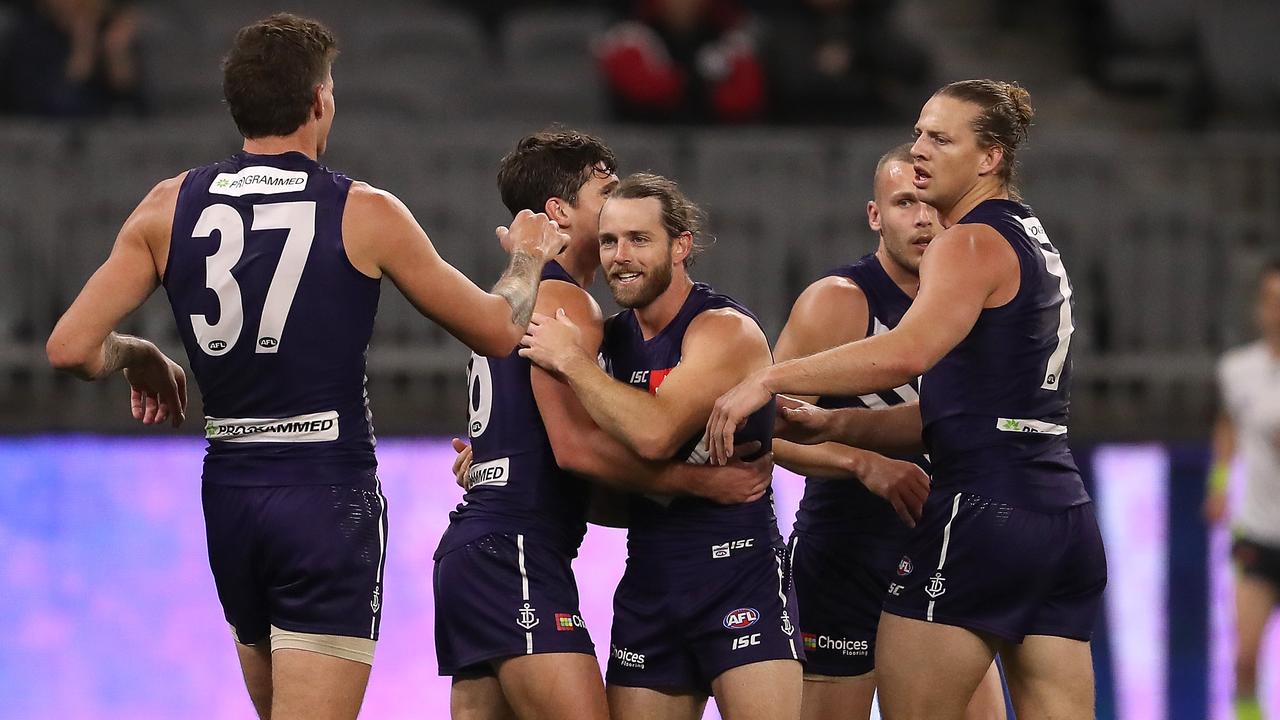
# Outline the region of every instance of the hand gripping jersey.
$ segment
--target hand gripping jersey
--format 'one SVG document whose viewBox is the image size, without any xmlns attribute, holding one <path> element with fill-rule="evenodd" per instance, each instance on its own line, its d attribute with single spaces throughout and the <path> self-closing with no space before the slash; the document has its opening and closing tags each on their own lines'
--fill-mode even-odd
<svg viewBox="0 0 1280 720">
<path fill-rule="evenodd" d="M 489 533 L 508 532 L 534 535 L 574 557 L 585 533 L 585 513 L 589 489 L 586 481 L 559 469 L 532 390 L 530 361 L 513 352 L 504 358 L 490 358 L 473 354 L 468 367 L 469 418 L 468 427 L 474 454 L 470 474 L 470 489 L 450 518 L 452 522 L 442 541 L 436 557 Z M 541 279 L 578 283 L 555 261 L 546 264 Z"/>
<path fill-rule="evenodd" d="M 805 491 L 798 510 L 794 527 L 797 533 L 856 533 L 879 545 L 896 546 L 907 529 L 887 502 L 870 491 L 860 481 L 811 477 L 805 481 Z M 873 252 L 853 264 L 834 269 L 827 275 L 849 278 L 863 291 L 868 304 L 866 337 L 886 332 L 896 327 L 912 302 L 885 271 Z M 815 404 L 824 408 L 854 407 L 876 409 L 918 400 L 919 380 L 915 379 L 900 387 L 855 397 L 821 396 Z M 929 463 L 923 455 L 901 456 L 930 472 Z"/>
<path fill-rule="evenodd" d="M 192 170 L 185 177 L 177 201 L 164 283 L 194 375 L 203 395 L 208 443 L 204 479 L 209 483 L 233 485 L 351 484 L 372 478 L 376 470 L 373 433 L 365 388 L 365 357 L 379 297 L 379 281 L 360 273 L 348 260 L 342 239 L 342 218 L 351 181 L 297 152 L 261 156 L 242 152 L 218 163 Z"/>
<path fill-rule="evenodd" d="M 653 553 L 661 554 L 707 540 L 728 537 L 753 538 L 766 545 L 779 540 L 770 492 L 754 502 L 738 505 L 721 505 L 702 498 L 633 496 L 628 546 L 631 557 Z M 755 320 L 753 313 L 732 299 L 715 292 L 706 284 L 696 283 L 685 302 L 671 322 L 652 338 L 645 341 L 633 310 L 625 310 L 609 319 L 605 328 L 603 349 L 609 372 L 619 380 L 654 394 L 680 360 L 684 335 L 692 321 L 705 310 L 731 308 Z M 773 401 L 752 414 L 735 436 L 735 443 L 761 442 L 761 453 L 770 450 L 775 411 Z M 674 457 L 702 465 L 709 459 L 704 435 L 689 440 Z"/>
<path fill-rule="evenodd" d="M 966 491 L 1028 509 L 1059 509 L 1089 502 L 1067 443 L 1067 421 L 1071 380 L 1072 290 L 1060 256 L 1029 206 L 1007 200 L 985 200 L 960 220 L 960 224 L 986 224 L 1000 233 L 1015 250 L 1021 269 L 1020 287 L 1014 298 L 1003 306 L 983 310 L 967 337 L 922 377 L 921 408 L 926 445 L 934 468 L 934 492 Z"/>
</svg>

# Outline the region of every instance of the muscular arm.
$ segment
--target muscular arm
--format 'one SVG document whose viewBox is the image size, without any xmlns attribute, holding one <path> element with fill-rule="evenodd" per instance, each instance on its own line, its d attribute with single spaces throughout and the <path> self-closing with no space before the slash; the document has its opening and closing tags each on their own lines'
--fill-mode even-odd
<svg viewBox="0 0 1280 720">
<path fill-rule="evenodd" d="M 532 314 L 545 256 L 528 251 L 527 244 L 515 246 L 509 265 L 491 292 L 484 292 L 459 271 L 440 257 L 430 240 L 404 204 L 395 196 L 357 181 L 351 186 L 343 219 L 344 244 L 352 264 L 364 274 L 376 278 L 386 274 L 418 311 L 435 321 L 478 354 L 497 357 L 507 355 L 518 343 Z M 512 229 L 520 222 L 529 222 L 518 217 Z"/>
<path fill-rule="evenodd" d="M 896 329 L 806 357 L 775 365 L 763 372 L 763 386 L 774 393 L 858 395 L 884 388 L 900 386 L 923 374 L 966 337 L 983 309 L 1007 303 L 1017 293 L 1020 267 L 1012 248 L 995 230 L 985 225 L 957 225 L 940 234 L 930 245 L 921 263 L 921 292 Z"/>
<path fill-rule="evenodd" d="M 70 307 L 58 321 L 47 342 L 46 350 L 51 366 L 87 380 L 97 380 L 129 366 L 154 346 L 142 339 L 116 334 L 113 329 L 126 317 L 143 304 L 159 284 L 159 270 L 148 239 L 159 236 L 167 239 L 183 175 L 158 183 L 140 203 L 123 225 L 108 258 L 91 277 Z"/>
<path fill-rule="evenodd" d="M 704 312 L 691 323 L 684 337 L 681 360 L 652 395 L 608 376 L 588 354 L 579 351 L 561 354 L 555 363 L 594 422 L 606 432 L 643 458 L 651 460 L 668 459 L 703 426 L 717 396 L 750 373 L 770 363 L 770 353 L 762 331 L 750 319 L 731 310 L 722 309 Z M 541 343 L 552 332 L 557 337 L 549 344 L 563 348 L 564 324 L 550 319 L 543 325 L 559 325 L 546 329 L 531 325 L 531 336 L 521 354 L 537 358 L 544 347 Z"/>
<path fill-rule="evenodd" d="M 611 489 L 669 495 L 697 495 L 720 501 L 745 499 L 751 495 L 743 482 L 735 488 L 730 481 L 742 476 L 726 477 L 725 468 L 693 465 L 667 459 L 660 461 L 644 459 L 597 426 L 569 385 L 536 365 L 531 368 L 532 388 L 558 464 L 563 469 L 585 476 Z M 549 315 L 560 309 L 579 329 L 578 346 L 587 356 L 597 352 L 602 338 L 602 321 L 599 308 L 585 291 L 561 281 L 544 281 L 537 302 L 537 312 Z"/>
</svg>

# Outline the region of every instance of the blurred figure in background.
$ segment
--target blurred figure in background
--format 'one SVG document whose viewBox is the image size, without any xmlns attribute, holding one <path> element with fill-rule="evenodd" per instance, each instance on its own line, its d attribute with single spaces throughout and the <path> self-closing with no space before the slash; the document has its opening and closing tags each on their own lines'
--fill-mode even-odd
<svg viewBox="0 0 1280 720">
<path fill-rule="evenodd" d="M 1262 715 L 1257 696 L 1257 668 L 1259 651 L 1266 625 L 1280 597 L 1280 258 L 1266 263 L 1260 277 L 1255 308 L 1261 340 L 1225 353 L 1219 364 L 1217 375 L 1223 404 L 1213 434 L 1213 466 L 1205 509 L 1206 518 L 1212 523 L 1222 522 L 1228 515 L 1227 484 L 1230 467 L 1238 452 L 1244 464 L 1244 498 L 1232 519 L 1233 555 L 1239 567 L 1236 585 L 1236 720 L 1261 720 Z"/>
<path fill-rule="evenodd" d="M 892 22 L 893 0 L 803 0 L 799 3 L 773 0 L 769 5 L 766 61 L 769 75 L 774 120 L 793 123 L 860 124 L 901 119 L 929 78 L 930 66 L 927 54 L 895 29 Z"/>
<path fill-rule="evenodd" d="M 20 4 L 17 19 L 0 45 L 0 111 L 13 114 L 59 117 L 99 116 L 119 111 L 142 113 L 145 109 L 145 100 L 141 88 L 137 41 L 140 12 L 135 4 L 126 0 L 33 0 Z"/>
<path fill-rule="evenodd" d="M 598 64 L 609 88 L 616 120 L 659 123 L 742 123 L 763 120 L 766 110 L 765 76 L 745 10 L 736 0 L 637 0 L 632 17 L 615 25 L 596 44 Z"/>
</svg>

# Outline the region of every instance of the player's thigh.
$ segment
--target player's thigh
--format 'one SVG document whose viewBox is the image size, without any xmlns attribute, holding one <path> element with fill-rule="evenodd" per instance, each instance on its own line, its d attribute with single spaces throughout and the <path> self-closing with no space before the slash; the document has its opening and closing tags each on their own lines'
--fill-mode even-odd
<svg viewBox="0 0 1280 720">
<path fill-rule="evenodd" d="M 1277 588 L 1271 581 L 1248 573 L 1239 573 L 1236 578 L 1235 589 L 1236 623 L 1238 639 L 1238 650 L 1241 655 L 1256 657 L 1266 625 L 1277 602 Z"/>
<path fill-rule="evenodd" d="M 450 716 L 452 720 L 517 720 L 517 716 L 507 700 L 497 677 L 492 675 L 481 675 L 468 677 L 455 677 L 451 686 L 450 703 Z"/>
<path fill-rule="evenodd" d="M 707 695 L 610 684 L 606 690 L 611 720 L 697 720 L 703 716 L 707 700 Z"/>
<path fill-rule="evenodd" d="M 236 641 L 235 645 L 246 687 L 258 716 L 265 719 L 270 717 L 272 698 L 272 666 L 270 645 L 266 642 L 250 645 L 242 644 Z"/>
<path fill-rule="evenodd" d="M 857 677 L 835 677 L 804 674 L 801 720 L 868 720 L 876 688 L 875 672 L 871 672 Z"/>
<path fill-rule="evenodd" d="M 963 628 L 904 617 L 885 612 L 880 621 L 877 640 L 876 675 L 881 707 L 885 716 L 894 720 L 961 720 L 965 709 L 995 657 L 995 641 Z"/>
<path fill-rule="evenodd" d="M 1055 636 L 1029 635 L 1019 644 L 1007 643 L 1000 649 L 1016 717 L 1020 720 L 1050 720 L 1058 718 L 1069 718 L 1073 720 L 1088 720 L 1094 717 L 1094 680 L 1090 642 Z"/>
<path fill-rule="evenodd" d="M 964 715 L 964 720 L 1006 720 L 1007 714 L 1002 677 L 998 665 L 993 662 L 969 702 Z"/>
<path fill-rule="evenodd" d="M 286 648 L 272 651 L 273 684 L 272 720 L 354 720 L 359 713 L 371 668 L 369 664 L 331 655 L 305 650 Z"/>
<path fill-rule="evenodd" d="M 522 720 L 556 720 L 560 718 L 572 718 L 586 720 L 608 720 L 609 712 L 598 662 L 594 656 L 582 653 L 544 653 L 510 658 L 496 663 L 498 677 L 507 700 Z"/>
<path fill-rule="evenodd" d="M 798 660 L 769 660 L 731 668 L 713 679 L 712 686 L 718 709 L 725 720 L 776 720 L 799 719 L 801 709 L 803 668 Z"/>
</svg>

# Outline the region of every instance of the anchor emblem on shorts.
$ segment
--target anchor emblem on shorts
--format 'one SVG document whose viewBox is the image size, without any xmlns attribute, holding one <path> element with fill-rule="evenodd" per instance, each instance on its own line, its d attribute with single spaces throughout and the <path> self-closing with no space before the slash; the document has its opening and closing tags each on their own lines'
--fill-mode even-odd
<svg viewBox="0 0 1280 720">
<path fill-rule="evenodd" d="M 781 630 L 788 636 L 792 636 L 794 631 L 794 627 L 791 623 L 788 612 L 784 610 L 781 613 Z"/>
<path fill-rule="evenodd" d="M 370 605 L 373 612 L 377 613 L 380 607 L 380 588 L 375 587 Z"/>
<path fill-rule="evenodd" d="M 943 585 L 945 579 L 940 572 L 936 572 L 934 576 L 930 580 L 928 585 L 925 590 L 926 594 L 935 599 L 945 593 L 945 589 Z"/>
<path fill-rule="evenodd" d="M 539 624 L 539 620 L 536 615 L 536 609 L 532 608 L 528 602 L 525 602 L 522 608 L 518 610 L 519 617 L 517 618 L 516 623 L 527 630 L 530 630 Z"/>
</svg>

